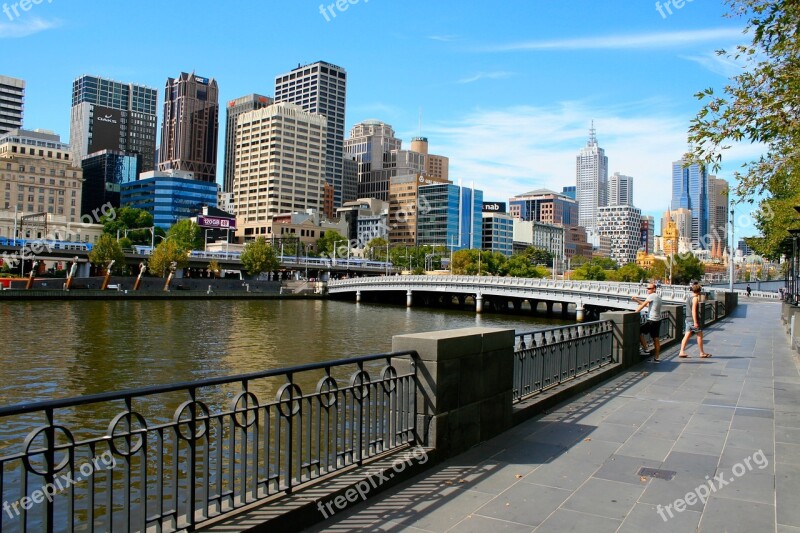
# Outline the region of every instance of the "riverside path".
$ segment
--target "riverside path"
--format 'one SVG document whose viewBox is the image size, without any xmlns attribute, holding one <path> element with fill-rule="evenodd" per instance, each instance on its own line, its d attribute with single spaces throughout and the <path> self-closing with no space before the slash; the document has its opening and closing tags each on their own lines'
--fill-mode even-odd
<svg viewBox="0 0 800 533">
<path fill-rule="evenodd" d="M 666 350 L 661 364 L 642 363 L 610 380 L 414 478 L 351 509 L 332 516 L 309 531 L 542 532 L 578 531 L 595 532 L 752 532 L 757 531 L 800 532 L 800 362 L 781 323 L 781 303 L 750 300 L 739 305 L 731 317 L 706 329 L 706 351 L 714 356 L 700 359 L 695 338 L 689 342 L 689 359 L 677 359 L 678 346 Z"/>
</svg>

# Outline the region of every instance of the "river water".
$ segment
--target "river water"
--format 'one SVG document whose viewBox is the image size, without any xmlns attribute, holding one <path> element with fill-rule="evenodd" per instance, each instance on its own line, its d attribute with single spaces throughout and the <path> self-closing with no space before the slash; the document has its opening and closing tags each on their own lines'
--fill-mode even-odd
<svg viewBox="0 0 800 533">
<path fill-rule="evenodd" d="M 415 308 L 323 300 L 210 300 L 206 301 L 159 301 L 3 302 L 0 306 L 3 339 L 0 343 L 0 363 L 2 370 L 0 385 L 0 405 L 67 397 L 261 371 L 307 363 L 390 351 L 392 335 L 477 326 L 515 329 L 517 333 L 569 323 L 557 319 L 511 314 L 476 314 L 470 311 Z"/>
</svg>

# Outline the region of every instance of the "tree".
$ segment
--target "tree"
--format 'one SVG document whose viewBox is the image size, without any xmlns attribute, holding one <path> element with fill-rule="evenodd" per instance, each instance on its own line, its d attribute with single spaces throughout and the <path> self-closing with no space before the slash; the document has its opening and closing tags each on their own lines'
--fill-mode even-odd
<svg viewBox="0 0 800 533">
<path fill-rule="evenodd" d="M 189 261 L 187 251 L 181 248 L 170 238 L 159 243 L 153 251 L 150 257 L 148 265 L 150 273 L 156 276 L 164 277 L 169 270 L 172 262 L 176 262 L 176 268 L 184 268 L 188 266 Z"/>
<path fill-rule="evenodd" d="M 646 270 L 640 267 L 635 263 L 628 263 L 619 268 L 616 272 L 617 280 L 623 282 L 639 282 L 647 278 L 647 274 Z"/>
<path fill-rule="evenodd" d="M 264 237 L 258 237 L 255 241 L 251 241 L 246 244 L 241 256 L 241 262 L 249 274 L 254 276 L 266 272 L 277 270 L 280 264 L 277 254 L 274 248 L 268 244 Z"/>
<path fill-rule="evenodd" d="M 587 262 L 572 271 L 571 279 L 576 280 L 587 280 L 604 281 L 606 278 L 606 271 L 598 264 L 591 262 Z"/>
<path fill-rule="evenodd" d="M 214 278 L 220 277 L 221 271 L 220 266 L 217 260 L 211 260 L 209 263 L 208 269 L 212 274 Z"/>
<path fill-rule="evenodd" d="M 672 284 L 687 284 L 693 280 L 701 280 L 705 270 L 703 263 L 696 257 L 692 254 L 677 254 L 673 256 L 672 279 Z"/>
<path fill-rule="evenodd" d="M 549 251 L 532 246 L 528 246 L 521 254 L 526 257 L 535 265 L 537 264 L 550 265 L 552 264 L 553 255 Z"/>
<path fill-rule="evenodd" d="M 372 239 L 367 243 L 366 248 L 367 257 L 369 257 L 376 261 L 388 261 L 387 251 L 388 241 L 382 237 L 377 237 Z"/>
<path fill-rule="evenodd" d="M 336 257 L 344 257 L 339 251 L 344 251 L 346 252 L 349 241 L 335 230 L 326 230 L 323 236 L 316 241 L 316 247 L 319 254 L 333 257 L 334 246 L 337 247 Z"/>
<path fill-rule="evenodd" d="M 537 267 L 530 262 L 529 258 L 522 254 L 516 254 L 506 260 L 500 268 L 500 274 L 506 276 L 529 278 L 540 278 L 547 276 L 547 272 L 544 268 Z"/>
<path fill-rule="evenodd" d="M 652 267 L 647 270 L 647 278 L 654 280 L 663 280 L 667 279 L 667 265 L 665 261 L 659 259 L 655 259 L 653 263 Z"/>
<path fill-rule="evenodd" d="M 757 252 L 772 257 L 779 255 L 779 246 L 789 236 L 787 230 L 797 225 L 797 218 L 791 207 L 800 204 L 800 131 L 798 124 L 800 100 L 800 31 L 800 9 L 796 2 L 769 0 L 728 0 L 731 10 L 730 16 L 748 17 L 744 30 L 752 37 L 750 43 L 737 46 L 732 53 L 721 49 L 718 54 L 743 65 L 742 73 L 732 78 L 719 96 L 711 87 L 696 95 L 704 104 L 692 122 L 689 131 L 693 160 L 719 169 L 723 154 L 733 142 L 763 143 L 766 151 L 758 158 L 745 163 L 735 174 L 737 181 L 736 194 L 745 201 L 753 203 L 758 195 L 765 194 L 766 198 L 761 201 L 762 210 L 756 214 L 756 225 L 764 237 L 752 243 Z"/>
<path fill-rule="evenodd" d="M 173 241 L 176 247 L 184 251 L 201 250 L 205 247 L 203 240 L 204 236 L 202 230 L 195 222 L 190 219 L 182 219 L 168 229 L 167 234 L 167 238 Z"/>
<path fill-rule="evenodd" d="M 111 235 L 104 233 L 100 237 L 89 254 L 89 259 L 92 264 L 100 266 L 105 270 L 110 260 L 116 261 L 111 270 L 116 273 L 123 273 L 126 269 L 125 257 L 120 245 Z"/>
<path fill-rule="evenodd" d="M 119 235 L 121 237 L 126 236 L 135 244 L 150 244 L 152 239 L 151 233 L 147 228 L 153 227 L 153 215 L 145 210 L 126 206 L 114 210 L 113 215 L 105 215 L 100 218 L 99 223 L 103 224 L 103 231 L 115 238 Z M 165 235 L 162 229 L 156 227 L 155 234 Z"/>
</svg>

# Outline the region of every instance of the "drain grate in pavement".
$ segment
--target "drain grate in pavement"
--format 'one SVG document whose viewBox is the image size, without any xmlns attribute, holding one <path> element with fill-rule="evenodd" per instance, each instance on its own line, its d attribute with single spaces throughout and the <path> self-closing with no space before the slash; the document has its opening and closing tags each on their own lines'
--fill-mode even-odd
<svg viewBox="0 0 800 533">
<path fill-rule="evenodd" d="M 677 472 L 673 471 L 652 468 L 642 467 L 638 473 L 639 476 L 643 476 L 666 480 L 672 480 L 676 473 Z"/>
</svg>

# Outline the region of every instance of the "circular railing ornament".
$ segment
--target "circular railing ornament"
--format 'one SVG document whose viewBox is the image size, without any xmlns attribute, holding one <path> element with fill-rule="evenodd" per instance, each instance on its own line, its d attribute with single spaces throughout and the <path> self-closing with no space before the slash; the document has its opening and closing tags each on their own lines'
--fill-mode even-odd
<svg viewBox="0 0 800 533">
<path fill-rule="evenodd" d="M 233 398 L 232 403 L 232 418 L 235 425 L 240 428 L 245 428 L 254 424 L 257 419 L 257 411 L 259 404 L 257 397 L 252 393 L 248 391 L 242 391 Z"/>
<path fill-rule="evenodd" d="M 397 389 L 397 378 L 398 374 L 395 368 L 391 365 L 388 365 L 383 368 L 381 375 L 382 382 L 381 384 L 385 392 L 390 393 Z"/>
<path fill-rule="evenodd" d="M 210 413 L 208 408 L 204 402 L 188 400 L 179 406 L 176 410 L 173 419 L 177 436 L 184 441 L 191 441 L 200 439 L 209 432 L 209 425 Z M 183 427 L 190 426 L 193 419 L 196 425 L 194 434 L 184 434 Z M 195 413 L 193 417 L 191 413 Z M 187 431 L 191 431 L 190 427 Z"/>
<path fill-rule="evenodd" d="M 302 392 L 298 385 L 291 383 L 286 383 L 278 391 L 276 396 L 279 413 L 285 418 L 291 418 L 300 412 L 300 399 L 302 399 Z"/>
<path fill-rule="evenodd" d="M 27 471 L 40 476 L 54 475 L 62 470 L 69 464 L 71 455 L 69 450 L 74 448 L 75 441 L 73 435 L 66 427 L 58 425 L 51 426 L 43 426 L 30 432 L 24 441 L 25 455 L 22 457 L 24 465 Z M 40 435 L 44 434 L 44 440 L 47 441 L 46 432 L 51 428 L 54 433 L 59 432 L 66 438 L 67 445 L 67 449 L 62 452 L 66 455 L 61 459 L 55 457 L 53 462 L 54 466 L 51 473 L 46 468 L 47 461 L 45 459 L 44 469 L 39 469 L 30 459 L 39 455 L 44 456 L 51 447 L 46 441 L 44 448 L 31 449 L 35 441 Z M 56 444 L 52 442 L 52 447 L 55 448 Z"/>
<path fill-rule="evenodd" d="M 321 406 L 327 409 L 336 405 L 338 396 L 337 394 L 339 390 L 336 380 L 329 376 L 322 377 L 317 384 L 316 391 L 318 395 Z"/>
<path fill-rule="evenodd" d="M 350 386 L 353 390 L 354 397 L 359 400 L 363 400 L 369 396 L 369 385 L 371 381 L 369 374 L 361 370 L 357 370 L 351 377 L 350 382 Z"/>
<path fill-rule="evenodd" d="M 147 425 L 145 420 L 139 413 L 133 412 L 124 412 L 119 414 L 110 422 L 107 434 L 111 451 L 116 454 L 124 457 L 131 456 L 138 452 L 143 447 L 146 437 Z M 122 441 L 122 446 L 118 443 Z"/>
</svg>

